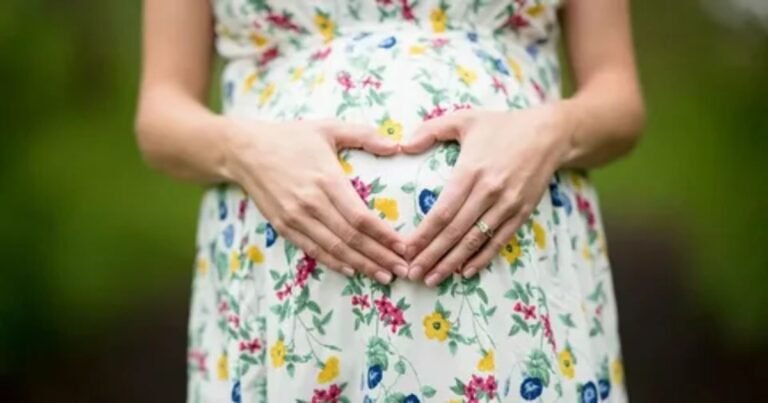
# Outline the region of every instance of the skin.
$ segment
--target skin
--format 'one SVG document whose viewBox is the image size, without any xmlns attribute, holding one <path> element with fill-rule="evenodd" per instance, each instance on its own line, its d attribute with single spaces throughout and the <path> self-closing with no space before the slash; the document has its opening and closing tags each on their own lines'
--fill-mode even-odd
<svg viewBox="0 0 768 403">
<path fill-rule="evenodd" d="M 434 286 L 458 269 L 469 278 L 489 263 L 529 215 L 542 196 L 552 174 L 559 168 L 594 168 L 627 154 L 636 142 L 644 122 L 644 110 L 634 65 L 627 0 L 569 0 L 563 14 L 566 43 L 577 87 L 574 97 L 522 111 L 462 111 L 425 122 L 410 140 L 398 146 L 376 133 L 375 128 L 332 120 L 285 122 L 254 121 L 217 115 L 206 107 L 212 60 L 213 21 L 208 0 L 145 0 L 143 66 L 136 126 L 138 143 L 147 164 L 170 176 L 207 185 L 224 182 L 240 184 L 279 233 L 331 269 L 350 276 L 357 270 L 383 283 L 390 283 L 394 274 Z M 413 233 L 404 238 L 366 208 L 344 175 L 336 155 L 341 148 L 359 148 L 375 154 L 421 153 L 439 141 L 458 140 L 463 146 L 452 177 L 429 214 Z M 473 226 L 480 218 L 496 232 L 490 239 Z"/>
</svg>

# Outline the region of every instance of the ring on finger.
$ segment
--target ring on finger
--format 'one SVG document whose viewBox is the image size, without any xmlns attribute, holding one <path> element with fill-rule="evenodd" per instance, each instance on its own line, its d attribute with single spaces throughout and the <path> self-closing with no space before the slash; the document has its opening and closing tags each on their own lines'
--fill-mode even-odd
<svg viewBox="0 0 768 403">
<path fill-rule="evenodd" d="M 494 232 L 493 230 L 486 222 L 481 219 L 480 219 L 476 221 L 475 226 L 480 232 L 490 239 L 494 236 Z"/>
</svg>

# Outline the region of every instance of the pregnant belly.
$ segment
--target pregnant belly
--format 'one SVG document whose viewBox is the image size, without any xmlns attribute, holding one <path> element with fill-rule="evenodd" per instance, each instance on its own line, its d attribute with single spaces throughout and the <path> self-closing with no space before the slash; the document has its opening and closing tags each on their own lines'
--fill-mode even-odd
<svg viewBox="0 0 768 403">
<path fill-rule="evenodd" d="M 469 38 L 460 33 L 439 36 L 424 36 L 406 32 L 394 33 L 363 33 L 334 40 L 330 43 L 298 50 L 293 53 L 259 61 L 248 60 L 230 61 L 224 72 L 224 111 L 226 115 L 260 119 L 281 120 L 334 118 L 374 126 L 380 135 L 399 141 L 407 139 L 423 121 L 462 109 L 479 108 L 502 110 L 526 108 L 557 95 L 555 75 L 556 67 L 542 70 L 542 65 L 524 50 L 484 37 Z M 380 217 L 399 229 L 408 231 L 422 220 L 448 181 L 460 151 L 458 143 L 441 143 L 419 156 L 401 155 L 378 157 L 359 150 L 342 150 L 339 161 L 360 196 Z M 551 67 L 551 60 L 539 55 L 540 59 Z M 550 80 L 541 71 L 553 72 Z"/>
</svg>

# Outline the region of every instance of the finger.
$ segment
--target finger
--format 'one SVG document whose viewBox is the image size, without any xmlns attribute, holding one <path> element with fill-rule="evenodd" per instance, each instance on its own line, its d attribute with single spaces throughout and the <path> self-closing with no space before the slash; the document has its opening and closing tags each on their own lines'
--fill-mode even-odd
<svg viewBox="0 0 768 403">
<path fill-rule="evenodd" d="M 347 123 L 342 122 L 334 125 L 331 129 L 331 135 L 334 140 L 337 150 L 343 148 L 351 148 L 362 149 L 370 153 L 380 155 L 391 155 L 396 153 L 400 150 L 398 143 L 380 134 L 376 129 L 366 125 Z"/>
<path fill-rule="evenodd" d="M 376 240 L 381 244 L 389 248 L 402 256 L 406 253 L 406 245 L 400 234 L 370 211 L 352 186 L 347 178 L 341 174 L 336 176 L 323 187 L 324 192 L 331 201 L 337 210 L 352 227 Z"/>
<path fill-rule="evenodd" d="M 354 250 L 319 221 L 313 217 L 309 216 L 302 216 L 291 220 L 288 225 L 302 232 L 337 259 L 349 265 L 354 269 L 384 284 L 388 284 L 392 279 L 392 274 L 390 270 L 383 267 Z"/>
<path fill-rule="evenodd" d="M 438 141 L 460 140 L 461 128 L 466 120 L 466 114 L 459 112 L 455 112 L 428 120 L 422 123 L 416 130 L 411 137 L 400 144 L 400 147 L 403 152 L 411 154 L 418 154 L 423 152 L 432 146 Z"/>
<path fill-rule="evenodd" d="M 394 272 L 400 277 L 405 277 L 408 271 L 406 262 L 403 258 L 371 237 L 351 226 L 335 208 L 312 208 L 311 214 L 327 227 L 340 239 L 353 249 L 359 252 L 371 260 L 378 263 Z M 330 206 L 332 203 L 327 199 L 323 202 Z"/>
<path fill-rule="evenodd" d="M 478 252 L 493 237 L 493 233 L 488 234 L 481 232 L 477 225 L 473 224 L 466 233 L 459 243 L 454 246 L 435 266 L 429 273 L 425 280 L 426 285 L 431 286 L 435 286 L 444 280 L 447 276 L 461 268 L 464 263 Z M 509 218 L 513 216 L 516 211 L 511 203 L 500 202 L 493 205 L 489 210 L 484 213 L 480 219 L 493 231 L 494 228 L 499 228 Z"/>
<path fill-rule="evenodd" d="M 409 275 L 410 280 L 416 280 L 431 272 L 435 267 L 436 263 L 448 253 L 470 230 L 479 217 L 484 213 L 494 204 L 494 200 L 487 196 L 484 191 L 480 190 L 480 186 L 474 186 L 469 196 L 461 205 L 458 213 L 454 214 L 450 221 L 418 255 L 413 260 L 410 266 L 415 268 Z M 486 240 L 479 238 L 478 244 L 471 247 L 479 249 Z"/>
<path fill-rule="evenodd" d="M 404 258 L 411 260 L 433 241 L 433 240 L 452 220 L 462 206 L 472 189 L 474 184 L 474 174 L 465 171 L 460 168 L 453 172 L 455 173 L 445 187 L 440 193 L 434 204 L 414 231 L 408 235 L 406 241 L 408 248 Z"/>
<path fill-rule="evenodd" d="M 340 273 L 346 276 L 350 277 L 355 275 L 355 270 L 347 264 L 343 263 L 299 231 L 283 224 L 277 224 L 277 221 L 272 223 L 278 233 L 294 244 L 306 254 L 333 271 Z"/>
<path fill-rule="evenodd" d="M 476 274 L 479 270 L 488 266 L 504 247 L 516 236 L 516 232 L 530 214 L 524 210 L 522 210 L 504 223 L 490 240 L 486 243 L 484 247 L 468 261 L 466 262 L 462 271 L 462 275 L 466 278 L 470 278 Z"/>
</svg>

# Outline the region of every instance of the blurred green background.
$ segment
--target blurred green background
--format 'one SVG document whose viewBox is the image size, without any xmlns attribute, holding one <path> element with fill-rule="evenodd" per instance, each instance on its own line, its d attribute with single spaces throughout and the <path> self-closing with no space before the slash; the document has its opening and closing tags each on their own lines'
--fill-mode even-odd
<svg viewBox="0 0 768 403">
<path fill-rule="evenodd" d="M 138 82 L 140 2 L 2 0 L 0 12 L 0 248 L 0 401 L 181 401 L 184 395 L 186 320 L 196 218 L 201 189 L 169 180 L 145 168 L 135 145 L 132 124 Z M 717 3 L 727 10 L 729 2 L 643 0 L 633 2 L 633 17 L 639 64 L 649 110 L 649 127 L 640 145 L 630 157 L 593 174 L 599 185 L 615 271 L 629 387 L 634 401 L 758 401 L 768 396 L 757 384 L 768 379 L 764 364 L 768 357 L 768 230 L 768 164 L 768 24 L 721 24 L 703 4 Z"/>
</svg>

